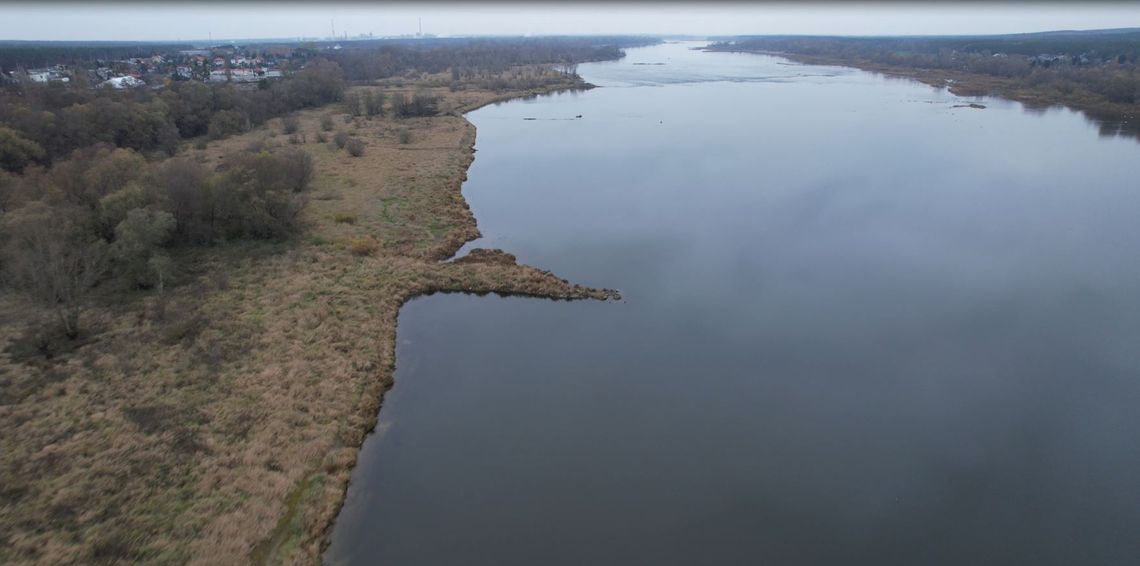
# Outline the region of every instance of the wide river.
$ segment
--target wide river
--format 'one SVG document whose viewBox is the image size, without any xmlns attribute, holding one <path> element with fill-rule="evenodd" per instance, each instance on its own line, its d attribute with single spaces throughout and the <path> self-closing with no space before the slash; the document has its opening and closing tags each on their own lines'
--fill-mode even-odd
<svg viewBox="0 0 1140 566">
<path fill-rule="evenodd" d="M 334 564 L 438 565 L 953 564 L 1136 564 L 1140 557 L 1140 143 L 1101 135 L 1099 126 L 1066 109 L 1033 112 L 998 99 L 964 99 L 925 85 L 839 67 L 801 66 L 771 56 L 696 52 L 689 43 L 630 49 L 622 61 L 582 65 L 578 72 L 602 88 L 501 104 L 468 115 L 478 128 L 478 154 L 463 190 L 486 237 L 473 246 L 498 247 L 576 282 L 620 289 L 622 302 L 558 302 L 533 299 L 439 295 L 413 300 L 400 313 L 395 387 L 386 396 L 377 431 L 366 441 L 325 559 Z"/>
</svg>

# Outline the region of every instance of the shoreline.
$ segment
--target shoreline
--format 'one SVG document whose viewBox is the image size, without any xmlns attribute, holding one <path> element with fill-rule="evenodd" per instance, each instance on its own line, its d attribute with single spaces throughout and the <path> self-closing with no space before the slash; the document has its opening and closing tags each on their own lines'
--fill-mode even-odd
<svg viewBox="0 0 1140 566">
<path fill-rule="evenodd" d="M 616 291 L 577 285 L 546 270 L 518 263 L 507 251 L 485 250 L 446 262 L 480 231 L 461 189 L 474 158 L 476 128 L 464 115 L 487 104 L 589 87 L 581 79 L 525 67 L 508 71 L 503 80 L 536 88 L 495 91 L 470 84 L 452 91 L 449 74 L 402 76 L 350 89 L 384 95 L 422 93 L 438 98 L 433 116 L 354 115 L 339 103 L 292 113 L 249 131 L 200 144 L 184 144 L 179 156 L 215 169 L 233 155 L 279 149 L 303 151 L 312 158 L 313 177 L 299 215 L 305 231 L 289 241 L 235 241 L 222 246 L 180 251 L 178 277 L 163 293 L 95 294 L 84 313 L 93 335 L 73 349 L 50 357 L 0 355 L 0 414 L 10 425 L 1 438 L 0 481 L 7 512 L 0 512 L 0 562 L 55 564 L 162 562 L 209 565 L 320 563 L 341 508 L 363 443 L 376 424 L 385 393 L 394 383 L 396 333 L 401 306 L 415 298 L 436 293 L 494 294 L 561 300 L 616 300 Z M 0 343 L 23 341 L 39 309 L 21 295 L 0 292 Z M 364 151 L 352 154 L 335 144 L 336 135 L 358 140 Z"/>
<path fill-rule="evenodd" d="M 544 284 L 510 286 L 437 283 L 397 296 L 394 317 L 389 321 L 382 321 L 381 325 L 391 329 L 383 346 L 391 363 L 384 367 L 376 377 L 380 387 L 373 406 L 362 407 L 367 418 L 351 464 L 346 466 L 346 473 L 334 512 L 327 516 L 319 536 L 318 563 L 331 545 L 331 536 L 351 485 L 351 473 L 365 441 L 375 430 L 385 395 L 395 385 L 396 358 L 395 351 L 400 311 L 405 304 L 415 299 L 440 293 L 457 293 L 481 296 L 495 294 L 504 297 L 517 297 L 550 300 L 618 300 L 622 297 L 617 290 L 587 287 L 559 278 L 552 272 L 517 262 L 515 256 L 502 250 L 478 248 L 460 259 L 454 255 L 468 243 L 482 237 L 475 217 L 461 191 L 475 157 L 477 127 L 466 117 L 469 113 L 490 105 L 565 92 L 592 90 L 596 86 L 579 80 L 579 85 L 537 89 L 502 94 L 471 104 L 462 105 L 446 114 L 462 119 L 466 130 L 461 151 L 461 164 L 458 174 L 448 181 L 449 190 L 462 206 L 463 223 L 442 243 L 427 254 L 427 259 L 442 265 L 471 265 L 494 266 L 520 271 L 519 278 L 531 277 L 532 282 L 547 280 Z M 255 548 L 250 560 L 257 563 L 273 563 L 278 551 L 288 540 L 282 535 L 299 509 L 299 505 L 288 505 L 288 511 L 281 519 L 263 548 Z M 306 487 L 302 482 L 286 501 L 291 501 L 296 493 Z"/>
<path fill-rule="evenodd" d="M 1011 80 L 996 76 L 943 69 L 920 68 L 874 62 L 863 59 L 831 55 L 812 55 L 778 51 L 731 48 L 705 48 L 711 52 L 746 53 L 780 57 L 796 63 L 808 65 L 833 66 L 852 68 L 889 77 L 913 80 L 937 88 L 945 88 L 952 94 L 962 97 L 996 97 L 1020 103 L 1028 110 L 1043 110 L 1055 107 L 1061 107 L 1080 113 L 1084 118 L 1101 127 L 1102 131 L 1140 139 L 1140 124 L 1136 123 L 1137 105 L 1085 100 L 1075 96 L 1033 88 L 1022 87 Z"/>
</svg>

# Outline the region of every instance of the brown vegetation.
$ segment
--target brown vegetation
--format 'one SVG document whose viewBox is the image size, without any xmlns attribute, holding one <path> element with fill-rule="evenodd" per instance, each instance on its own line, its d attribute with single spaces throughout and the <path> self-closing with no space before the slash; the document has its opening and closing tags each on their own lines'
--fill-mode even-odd
<svg viewBox="0 0 1140 566">
<path fill-rule="evenodd" d="M 22 294 L 0 292 L 0 343 L 7 345 L 0 366 L 0 562 L 56 564 L 132 562 L 214 564 L 317 562 L 328 527 L 339 509 L 361 441 L 374 424 L 381 397 L 392 382 L 397 314 L 411 297 L 438 292 L 501 293 L 565 299 L 606 299 L 617 294 L 571 284 L 545 271 L 517 264 L 509 253 L 477 250 L 463 260 L 441 263 L 479 232 L 459 189 L 473 158 L 474 128 L 460 113 L 512 94 L 383 83 L 349 91 L 389 102 L 397 96 L 436 96 L 438 116 L 396 118 L 386 109 L 349 127 L 369 148 L 359 158 L 315 144 L 297 144 L 289 168 L 268 160 L 284 151 L 267 138 L 267 126 L 184 150 L 187 155 L 146 169 L 163 196 L 145 215 L 110 216 L 109 239 L 124 243 L 106 256 L 151 278 L 149 290 L 124 293 L 108 283 L 86 287 L 82 315 L 91 331 L 72 340 L 42 333 L 42 309 Z M 309 178 L 307 189 L 275 192 L 281 207 L 276 216 L 203 216 L 205 199 L 217 196 L 201 189 L 223 183 L 248 203 L 265 203 L 265 186 Z M 297 133 L 329 130 L 331 106 L 295 114 Z M 222 246 L 193 245 L 243 230 L 269 234 L 285 229 L 285 238 L 237 240 Z M 118 215 L 100 188 L 81 184 L 73 198 Z M 44 260 L 81 273 L 85 265 L 48 248 Z M 156 247 L 159 237 L 186 243 L 170 249 Z M 301 195 L 309 195 L 304 208 L 285 206 Z M 172 274 L 163 256 L 168 253 L 179 268 Z M 581 86 L 568 77 L 554 87 Z"/>
</svg>

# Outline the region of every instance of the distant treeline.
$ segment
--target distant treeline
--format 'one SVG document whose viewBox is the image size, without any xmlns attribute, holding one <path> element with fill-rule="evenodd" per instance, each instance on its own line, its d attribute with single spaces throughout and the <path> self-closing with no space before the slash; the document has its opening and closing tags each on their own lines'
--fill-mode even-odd
<svg viewBox="0 0 1140 566">
<path fill-rule="evenodd" d="M 67 65 L 79 65 L 98 60 L 110 61 L 141 57 L 192 49 L 188 44 L 131 43 L 103 42 L 86 43 L 82 42 L 0 42 L 0 72 L 11 72 L 21 68 L 26 69 L 47 67 L 60 64 Z"/>
<path fill-rule="evenodd" d="M 350 81 L 365 81 L 391 77 L 410 71 L 438 73 L 453 69 L 460 70 L 476 69 L 487 72 L 499 72 L 518 65 L 555 64 L 571 65 L 576 63 L 617 59 L 624 55 L 623 48 L 653 44 L 659 40 L 651 38 L 618 36 L 612 37 L 480 38 L 476 39 L 422 40 L 411 42 L 377 41 L 347 42 L 342 49 L 333 52 L 329 57 L 340 64 Z"/>
<path fill-rule="evenodd" d="M 47 165 L 79 148 L 102 143 L 147 154 L 173 155 L 181 139 L 207 134 L 215 138 L 241 132 L 287 112 L 340 100 L 344 89 L 343 73 L 337 63 L 316 58 L 298 72 L 282 81 L 264 82 L 259 88 L 245 89 L 226 83 L 172 82 L 168 88 L 158 91 L 143 89 L 120 91 L 102 89 L 94 90 L 63 84 L 25 84 L 0 91 L 0 167 L 11 172 L 20 172 L 29 165 Z"/>
<path fill-rule="evenodd" d="M 346 79 L 364 81 L 399 75 L 410 71 L 434 73 L 452 70 L 454 78 L 474 80 L 474 73 L 492 73 L 520 65 L 555 64 L 570 66 L 579 62 L 621 58 L 621 47 L 650 43 L 649 38 L 612 38 L 578 38 L 435 40 L 411 45 L 386 42 L 347 42 L 351 47 L 338 50 L 322 50 L 310 45 L 298 48 L 309 62 L 304 68 L 280 81 L 263 82 L 254 90 L 233 85 L 190 81 L 172 82 L 163 90 L 138 89 L 123 91 L 88 89 L 80 85 L 20 83 L 0 90 L 0 168 L 17 173 L 31 165 L 47 165 L 77 149 L 100 142 L 146 154 L 173 155 L 181 139 L 207 135 L 216 138 L 244 131 L 289 112 L 341 100 Z M 498 77 L 491 86 L 521 87 L 536 81 L 533 74 L 520 74 L 512 84 Z M 112 47 L 57 46 L 49 49 L 139 49 L 143 47 L 131 45 Z M 410 100 L 411 115 L 422 115 L 435 107 L 421 108 Z"/>
<path fill-rule="evenodd" d="M 938 69 L 994 76 L 1007 80 L 1010 87 L 1022 87 L 1055 94 L 1061 103 L 1073 102 L 1078 106 L 1089 107 L 1104 103 L 1131 105 L 1140 100 L 1140 75 L 1137 63 L 1140 56 L 1140 29 L 1126 29 L 1083 32 L 1054 32 L 995 36 L 869 37 L 777 36 L 739 38 L 710 46 L 715 50 L 763 51 L 823 58 L 837 63 L 886 65 L 918 69 Z"/>
<path fill-rule="evenodd" d="M 907 56 L 930 55 L 956 51 L 965 53 L 1021 55 L 1028 57 L 1047 54 L 1078 56 L 1085 54 L 1101 62 L 1117 61 L 1122 58 L 1129 62 L 1136 62 L 1140 49 L 1140 29 L 1124 29 L 1081 32 L 1053 32 L 1024 34 L 977 36 L 920 36 L 874 37 L 796 36 L 768 36 L 738 37 L 728 43 L 747 49 L 762 49 L 809 54 L 834 54 L 863 55 L 870 54 Z"/>
</svg>

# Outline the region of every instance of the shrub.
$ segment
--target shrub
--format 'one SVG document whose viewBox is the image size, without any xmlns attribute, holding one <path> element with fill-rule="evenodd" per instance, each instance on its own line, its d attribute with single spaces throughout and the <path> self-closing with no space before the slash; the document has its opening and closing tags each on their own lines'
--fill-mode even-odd
<svg viewBox="0 0 1140 566">
<path fill-rule="evenodd" d="M 286 187 L 295 192 L 300 192 L 308 188 L 315 171 L 315 166 L 312 156 L 306 151 L 299 149 L 290 149 L 279 153 L 279 165 L 281 169 Z"/>
<path fill-rule="evenodd" d="M 397 140 L 399 144 L 409 144 L 412 140 L 412 136 L 410 130 L 403 128 L 397 131 Z"/>
<path fill-rule="evenodd" d="M 348 250 L 355 255 L 362 256 L 367 256 L 372 255 L 379 250 L 379 244 L 372 236 L 366 235 L 351 238 L 348 240 L 347 245 Z"/>
<path fill-rule="evenodd" d="M 175 223 L 173 215 L 169 212 L 135 208 L 115 227 L 115 240 L 111 250 L 118 267 L 117 272 L 123 275 L 132 286 L 141 287 L 149 287 L 157 285 L 166 272 L 165 265 L 161 266 L 154 259 L 162 257 L 158 250 L 170 237 L 173 232 Z"/>
<path fill-rule="evenodd" d="M 411 108 L 411 114 L 415 116 L 434 116 L 437 112 L 437 108 L 440 97 L 425 93 L 417 93 L 412 97 Z"/>
<path fill-rule="evenodd" d="M 296 116 L 286 116 L 282 118 L 282 126 L 284 134 L 293 134 L 298 131 L 300 126 L 299 121 Z"/>
<path fill-rule="evenodd" d="M 350 139 L 346 142 L 345 147 L 351 156 L 355 157 L 359 157 L 363 155 L 365 146 L 363 141 L 355 137 Z"/>
<path fill-rule="evenodd" d="M 323 132 L 318 132 L 316 135 L 316 139 L 317 143 L 325 143 L 329 140 L 328 139 L 327 135 Z"/>
<path fill-rule="evenodd" d="M 333 118 L 331 114 L 324 114 L 320 119 L 320 126 L 322 131 L 332 131 L 335 127 Z"/>
<path fill-rule="evenodd" d="M 363 98 L 365 114 L 370 117 L 382 115 L 383 111 L 384 94 L 381 92 L 376 92 L 368 91 L 364 94 Z"/>
<path fill-rule="evenodd" d="M 355 92 L 349 92 L 344 95 L 344 101 L 345 109 L 350 116 L 358 116 L 362 114 L 361 101 L 359 94 Z"/>
<path fill-rule="evenodd" d="M 207 132 L 210 139 L 219 139 L 229 135 L 243 132 L 248 130 L 250 126 L 248 116 L 241 112 L 233 110 L 227 110 L 216 112 L 210 120 Z"/>
<path fill-rule="evenodd" d="M 334 143 L 338 149 L 343 149 L 350 138 L 350 133 L 343 131 L 338 131 L 333 138 Z"/>
<path fill-rule="evenodd" d="M 254 154 L 242 153 L 233 155 L 223 164 L 222 172 L 205 185 L 201 193 L 203 205 L 194 223 L 205 227 L 208 241 L 244 237 L 268 239 L 289 237 L 300 231 L 300 212 L 306 200 L 297 193 L 305 188 L 312 176 L 312 162 L 307 153 L 299 149 L 290 149 L 273 154 L 269 153 Z"/>
<path fill-rule="evenodd" d="M 391 98 L 391 114 L 397 118 L 402 118 L 408 115 L 408 103 L 406 95 L 402 93 L 394 93 Z"/>
<path fill-rule="evenodd" d="M 265 138 L 259 138 L 249 142 L 246 147 L 246 151 L 252 153 L 259 153 L 263 151 L 267 151 L 269 149 L 268 140 Z"/>
<path fill-rule="evenodd" d="M 424 92 L 418 92 L 410 100 L 403 93 L 397 93 L 392 96 L 392 114 L 396 117 L 434 116 L 438 110 L 438 103 L 441 97 Z"/>
</svg>

